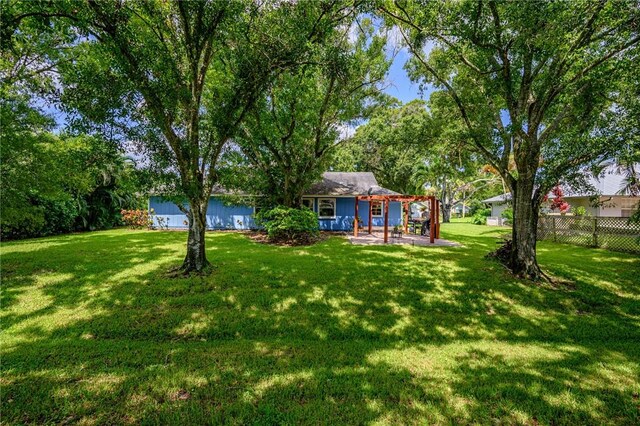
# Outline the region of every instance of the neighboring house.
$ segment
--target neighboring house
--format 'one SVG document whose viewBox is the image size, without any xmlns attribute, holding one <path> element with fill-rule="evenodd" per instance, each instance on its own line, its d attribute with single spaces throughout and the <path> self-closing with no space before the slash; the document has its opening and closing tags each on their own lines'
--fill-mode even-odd
<svg viewBox="0 0 640 426">
<path fill-rule="evenodd" d="M 635 210 L 640 198 L 629 195 L 620 194 L 621 189 L 624 188 L 624 182 L 625 178 L 622 174 L 615 173 L 610 169 L 602 176 L 598 178 L 590 177 L 590 184 L 596 189 L 596 193 L 581 191 L 575 191 L 566 186 L 561 186 L 564 194 L 563 197 L 570 206 L 569 214 L 571 213 L 578 207 L 584 207 L 587 213 L 592 216 L 603 217 L 630 217 Z M 510 193 L 500 195 L 482 201 L 491 207 L 491 218 L 499 218 L 504 210 L 510 206 L 511 197 Z M 554 195 L 550 193 L 547 198 L 553 199 Z"/>
<path fill-rule="evenodd" d="M 466 215 L 468 215 L 470 211 L 470 208 L 466 205 L 461 204 L 463 203 L 458 203 L 452 207 L 451 213 L 460 216 L 464 213 Z"/>
<path fill-rule="evenodd" d="M 373 174 L 369 172 L 326 172 L 320 181 L 314 184 L 303 197 L 303 204 L 318 213 L 321 230 L 346 231 L 353 229 L 353 223 L 355 212 L 355 195 L 397 195 L 397 193 L 379 186 Z M 220 187 L 213 191 L 209 203 L 207 213 L 207 223 L 209 229 L 252 229 L 257 228 L 254 219 L 255 208 L 249 204 L 225 205 L 222 198 L 229 193 Z M 187 224 L 187 218 L 174 203 L 165 200 L 160 196 L 152 196 L 149 201 L 149 209 L 153 209 L 156 216 L 166 219 L 169 228 L 185 228 Z M 402 208 L 400 202 L 389 202 L 389 226 L 402 225 Z M 383 202 L 374 202 L 372 207 L 373 213 L 372 226 L 384 226 L 384 209 Z M 359 214 L 362 226 L 368 226 L 368 217 L 369 201 L 359 201 Z"/>
<path fill-rule="evenodd" d="M 503 211 L 510 207 L 511 196 L 510 192 L 505 194 L 503 194 L 487 199 L 483 200 L 482 202 L 490 206 L 491 210 L 491 214 L 490 217 L 500 217 Z"/>
</svg>

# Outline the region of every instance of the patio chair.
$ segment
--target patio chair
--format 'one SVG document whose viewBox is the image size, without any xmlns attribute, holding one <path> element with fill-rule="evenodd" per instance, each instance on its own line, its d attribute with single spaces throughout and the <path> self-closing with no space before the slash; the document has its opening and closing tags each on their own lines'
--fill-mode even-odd
<svg viewBox="0 0 640 426">
<path fill-rule="evenodd" d="M 423 222 L 421 226 L 420 233 L 421 236 L 425 236 L 429 235 L 430 231 L 430 219 L 427 219 L 427 220 Z"/>
<path fill-rule="evenodd" d="M 410 221 L 409 222 L 409 227 L 408 231 L 410 234 L 414 234 L 414 235 L 419 233 L 419 229 L 420 229 L 418 225 L 421 223 L 420 221 L 412 220 Z"/>
</svg>

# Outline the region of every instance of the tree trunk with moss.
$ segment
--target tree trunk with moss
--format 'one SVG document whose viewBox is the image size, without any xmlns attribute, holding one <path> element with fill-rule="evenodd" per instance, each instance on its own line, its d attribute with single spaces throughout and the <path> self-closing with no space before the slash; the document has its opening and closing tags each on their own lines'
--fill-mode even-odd
<svg viewBox="0 0 640 426">
<path fill-rule="evenodd" d="M 538 213 L 538 204 L 534 197 L 534 186 L 533 179 L 519 179 L 516 184 L 513 190 L 513 200 L 514 222 L 512 226 L 512 248 L 510 267 L 515 275 L 525 278 L 536 280 L 540 279 L 542 274 L 537 262 L 536 250 Z"/>
<path fill-rule="evenodd" d="M 203 272 L 209 264 L 206 256 L 205 243 L 205 236 L 207 227 L 206 220 L 207 203 L 199 199 L 195 199 L 190 201 L 187 215 L 188 219 L 188 227 L 187 252 L 181 267 L 181 270 L 185 272 Z"/>
</svg>

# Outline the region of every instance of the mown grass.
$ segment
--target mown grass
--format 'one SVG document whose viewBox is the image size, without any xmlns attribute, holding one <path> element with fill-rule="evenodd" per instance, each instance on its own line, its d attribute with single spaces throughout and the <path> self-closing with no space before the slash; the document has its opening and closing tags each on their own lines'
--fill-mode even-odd
<svg viewBox="0 0 640 426">
<path fill-rule="evenodd" d="M 506 230 L 461 223 L 443 224 L 441 236 L 464 243 L 464 247 L 353 246 L 338 236 L 311 247 L 293 248 L 260 245 L 237 233 L 208 233 L 208 256 L 217 267 L 210 277 L 168 278 L 165 271 L 181 262 L 185 233 L 115 230 L 2 244 L 1 354 L 2 422 L 6 424 L 43 423 L 116 424 L 218 424 L 447 424 L 451 423 L 564 424 L 639 424 L 640 418 L 640 260 L 636 256 L 544 242 L 539 247 L 540 262 L 551 274 L 574 283 L 557 289 L 512 279 L 499 264 L 483 258 Z"/>
</svg>

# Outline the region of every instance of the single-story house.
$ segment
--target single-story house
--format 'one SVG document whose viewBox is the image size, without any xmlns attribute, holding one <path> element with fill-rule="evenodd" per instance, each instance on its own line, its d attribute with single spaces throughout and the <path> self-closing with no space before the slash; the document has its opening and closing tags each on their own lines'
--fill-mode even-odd
<svg viewBox="0 0 640 426">
<path fill-rule="evenodd" d="M 488 205 L 491 209 L 490 217 L 500 217 L 503 211 L 510 207 L 511 193 L 505 193 L 488 199 L 482 200 L 483 203 Z"/>
<path fill-rule="evenodd" d="M 320 181 L 311 186 L 302 200 L 303 204 L 317 213 L 319 217 L 319 225 L 322 230 L 339 231 L 352 231 L 355 212 L 355 197 L 359 195 L 399 195 L 398 193 L 379 186 L 372 172 L 325 172 Z M 211 195 L 207 211 L 207 223 L 209 229 L 253 229 L 257 227 L 254 220 L 255 206 L 247 204 L 228 205 L 223 198 L 229 193 L 222 188 L 216 188 Z M 165 220 L 168 228 L 186 228 L 187 218 L 174 203 L 166 200 L 159 196 L 152 196 L 149 200 L 149 210 L 153 209 L 155 225 L 159 217 Z M 389 226 L 402 225 L 402 202 L 389 202 Z M 383 201 L 372 201 L 372 226 L 384 226 L 384 208 Z M 370 202 L 360 200 L 358 206 L 360 212 L 368 212 Z M 360 221 L 363 226 L 368 226 L 368 214 L 360 213 Z"/>
<path fill-rule="evenodd" d="M 577 207 L 584 207 L 589 215 L 597 217 L 630 217 L 640 201 L 640 197 L 619 193 L 624 186 L 624 176 L 609 168 L 601 177 L 589 177 L 590 184 L 596 189 L 596 193 L 577 190 L 561 185 L 563 192 L 563 197 L 570 206 L 569 214 L 573 212 Z M 511 194 L 506 193 L 482 201 L 491 207 L 491 218 L 500 218 L 503 211 L 510 206 Z M 547 198 L 553 199 L 554 195 L 550 193 Z"/>
</svg>

